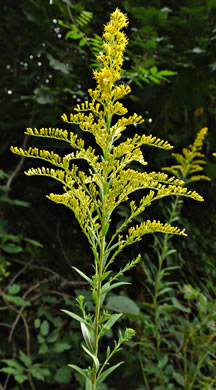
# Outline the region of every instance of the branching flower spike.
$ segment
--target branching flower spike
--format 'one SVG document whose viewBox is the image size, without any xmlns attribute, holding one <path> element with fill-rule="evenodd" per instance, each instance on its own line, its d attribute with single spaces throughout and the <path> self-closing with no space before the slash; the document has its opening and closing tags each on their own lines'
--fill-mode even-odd
<svg viewBox="0 0 216 390">
<path fill-rule="evenodd" d="M 202 180 L 202 179 L 210 181 L 211 179 L 205 175 L 193 174 L 198 172 L 203 171 L 204 167 L 203 167 L 206 163 L 204 157 L 206 156 L 202 152 L 204 140 L 209 128 L 202 128 L 198 133 L 195 139 L 193 144 L 188 146 L 188 148 L 183 148 L 181 153 L 172 153 L 173 158 L 174 157 L 178 164 L 170 167 L 163 168 L 163 170 L 167 171 L 173 174 L 178 178 L 183 180 L 185 184 L 188 184 L 189 182 Z"/>
<path fill-rule="evenodd" d="M 116 274 L 112 271 L 111 266 L 121 251 L 127 246 L 139 240 L 146 234 L 158 232 L 166 234 L 185 235 L 185 231 L 156 220 L 149 220 L 133 226 L 134 219 L 156 200 L 171 195 L 188 197 L 200 201 L 204 200 L 200 195 L 183 187 L 184 181 L 169 176 L 165 173 L 147 172 L 143 169 L 147 163 L 144 158 L 142 149 L 143 145 L 147 145 L 168 150 L 172 148 L 169 143 L 150 135 L 136 135 L 121 142 L 121 134 L 130 126 L 143 124 L 144 119 L 136 113 L 127 117 L 127 108 L 118 100 L 123 98 L 131 92 L 130 87 L 120 81 L 124 53 L 127 43 L 127 39 L 122 29 L 128 25 L 127 17 L 117 8 L 111 15 L 110 21 L 105 25 L 103 37 L 103 53 L 96 58 L 102 66 L 92 74 L 96 82 L 96 88 L 88 90 L 90 99 L 75 107 L 75 113 L 62 115 L 63 122 L 78 125 L 83 132 L 83 139 L 70 130 L 48 128 L 34 129 L 27 128 L 26 134 L 39 137 L 54 139 L 68 143 L 72 149 L 70 153 L 62 156 L 49 150 L 39 149 L 35 147 L 25 150 L 15 147 L 11 147 L 12 152 L 18 155 L 40 159 L 51 164 L 52 168 L 42 167 L 29 169 L 26 174 L 30 176 L 37 175 L 50 177 L 60 182 L 64 190 L 59 194 L 50 193 L 47 197 L 54 202 L 67 206 L 74 214 L 90 244 L 93 255 L 95 274 L 90 277 L 76 268 L 79 275 L 89 282 L 95 307 L 95 313 L 86 313 L 84 299 L 81 295 L 77 301 L 81 313 L 80 315 L 64 310 L 73 320 L 77 320 L 80 324 L 83 337 L 83 349 L 92 363 L 89 368 L 81 368 L 74 364 L 69 365 L 85 378 L 87 390 L 99 390 L 106 377 L 114 371 L 122 362 L 110 367 L 110 360 L 120 348 L 122 343 L 131 338 L 135 332 L 131 329 L 126 329 L 125 334 L 121 333 L 112 350 L 108 348 L 106 358 L 99 360 L 99 342 L 105 334 L 121 316 L 121 314 L 108 314 L 106 307 L 106 297 L 109 291 L 126 283 L 116 281 L 120 276 L 138 263 L 140 256 L 129 262 Z M 118 206 L 128 200 L 130 207 L 129 215 L 113 230 L 113 214 Z M 96 150 L 85 141 L 85 132 L 91 133 L 97 145 Z M 144 194 L 137 203 L 133 199 L 133 193 L 138 190 L 146 190 Z M 80 169 L 77 160 L 85 160 L 89 167 L 85 172 Z M 131 167 L 134 162 L 141 165 L 142 171 Z"/>
</svg>

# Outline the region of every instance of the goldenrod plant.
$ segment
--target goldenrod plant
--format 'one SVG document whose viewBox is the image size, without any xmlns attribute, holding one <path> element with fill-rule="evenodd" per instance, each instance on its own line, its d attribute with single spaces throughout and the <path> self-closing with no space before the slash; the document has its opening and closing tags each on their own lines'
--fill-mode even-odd
<svg viewBox="0 0 216 390">
<path fill-rule="evenodd" d="M 173 147 L 167 142 L 150 135 L 136 135 L 121 142 L 120 137 L 128 126 L 143 124 L 143 118 L 137 114 L 126 117 L 127 109 L 119 100 L 131 92 L 130 87 L 120 82 L 124 51 L 127 44 L 127 39 L 122 29 L 128 25 L 127 17 L 117 8 L 111 15 L 110 21 L 105 25 L 103 36 L 103 52 L 96 57 L 101 65 L 100 69 L 93 72 L 93 76 L 96 81 L 96 89 L 89 89 L 89 99 L 75 108 L 76 113 L 62 115 L 63 122 L 79 126 L 83 133 L 90 133 L 94 138 L 97 148 L 87 145 L 83 138 L 71 131 L 60 129 L 48 128 L 34 129 L 28 128 L 25 133 L 34 136 L 55 139 L 68 143 L 74 151 L 62 157 L 53 151 L 41 150 L 35 147 L 25 150 L 15 147 L 11 147 L 12 152 L 18 155 L 40 159 L 50 163 L 54 168 L 43 167 L 30 169 L 25 173 L 30 176 L 36 175 L 52 177 L 63 185 L 63 191 L 60 195 L 52 193 L 46 196 L 54 202 L 67 206 L 74 214 L 91 247 L 93 255 L 93 275 L 88 276 L 81 270 L 74 267 L 78 274 L 89 283 L 95 308 L 94 313 L 87 313 L 83 295 L 78 297 L 77 302 L 81 315 L 63 309 L 62 311 L 80 323 L 83 339 L 82 349 L 93 362 L 88 368 L 84 369 L 74 364 L 69 365 L 84 377 L 86 390 L 99 390 L 106 377 L 114 371 L 122 362 L 111 366 L 110 361 L 113 356 L 120 348 L 122 343 L 130 339 L 134 334 L 134 329 L 126 329 L 115 342 L 112 351 L 108 346 L 106 356 L 103 360 L 99 355 L 99 345 L 102 338 L 120 318 L 122 314 L 111 314 L 106 310 L 105 301 L 107 295 L 111 290 L 128 283 L 118 281 L 119 277 L 136 265 L 140 259 L 140 255 L 130 261 L 115 274 L 111 267 L 121 251 L 126 247 L 142 239 L 145 234 L 158 232 L 185 236 L 185 230 L 154 220 L 150 220 L 134 225 L 133 220 L 155 201 L 164 197 L 172 195 L 178 196 L 183 195 L 199 201 L 204 199 L 194 191 L 189 191 L 183 187 L 184 182 L 174 177 L 169 178 L 165 173 L 148 172 L 143 169 L 147 163 L 144 159 L 141 146 L 148 145 L 168 150 Z M 114 212 L 119 205 L 127 201 L 130 205 L 130 214 L 111 235 L 110 228 Z M 136 190 L 146 190 L 138 203 L 133 200 L 132 195 Z M 81 159 L 85 160 L 89 166 L 88 170 L 83 171 L 74 162 Z M 133 162 L 140 164 L 143 168 L 142 173 L 129 165 Z"/>
<path fill-rule="evenodd" d="M 166 359 L 168 355 L 161 352 L 161 344 L 163 341 L 163 336 L 160 327 L 161 321 L 165 322 L 164 318 L 167 318 L 167 309 L 166 305 L 169 301 L 171 302 L 170 307 L 176 305 L 176 300 L 172 301 L 174 296 L 173 293 L 173 286 L 176 282 L 170 282 L 166 277 L 180 266 L 174 265 L 168 260 L 171 255 L 176 252 L 172 245 L 171 240 L 173 236 L 169 234 L 164 234 L 161 240 L 155 237 L 154 248 L 157 254 L 158 264 L 158 268 L 155 267 L 155 274 L 151 276 L 148 272 L 148 278 L 151 283 L 151 292 L 153 305 L 151 306 L 153 310 L 152 314 L 153 320 L 152 328 L 155 341 L 155 353 L 157 362 L 163 361 L 163 357 L 166 364 L 158 364 L 158 380 L 160 383 L 160 388 L 165 390 L 167 388 L 167 384 L 164 380 L 165 376 L 163 373 L 168 363 L 168 358 Z M 176 176 L 180 181 L 181 178 L 184 182 L 183 186 L 187 183 L 202 180 L 202 179 L 210 181 L 211 180 L 208 176 L 196 174 L 199 172 L 203 171 L 206 161 L 203 152 L 203 144 L 208 131 L 206 127 L 199 131 L 192 145 L 182 149 L 182 153 L 174 153 L 172 154 L 175 159 L 177 164 L 162 169 L 170 172 Z M 175 222 L 179 219 L 182 205 L 182 201 L 178 195 L 177 195 L 169 205 L 167 216 L 167 223 L 171 224 Z M 148 388 L 149 385 L 147 376 L 142 368 L 143 372 L 143 379 Z M 147 272 L 145 265 L 143 265 L 143 269 Z M 143 365 L 142 360 L 140 360 L 141 366 Z M 203 359 L 203 354 L 199 354 Z M 166 261 L 167 262 L 166 266 L 164 266 Z"/>
<path fill-rule="evenodd" d="M 184 183 L 183 186 L 192 182 L 196 181 L 205 180 L 209 181 L 211 180 L 208 176 L 204 175 L 197 174 L 198 172 L 202 172 L 206 163 L 205 156 L 203 152 L 203 147 L 205 138 L 208 132 L 208 128 L 206 127 L 200 130 L 197 134 L 193 143 L 186 148 L 182 148 L 182 153 L 172 153 L 172 155 L 175 159 L 177 164 L 173 165 L 169 167 L 162 168 L 162 170 L 169 172 L 175 176 L 180 180 L 182 179 Z M 169 211 L 168 221 L 169 225 L 177 220 L 180 214 L 180 210 L 182 202 L 179 196 L 176 196 L 175 200 L 171 204 Z M 162 262 L 167 256 L 167 251 L 168 249 L 167 244 L 169 237 L 166 233 L 163 239 L 163 243 L 160 255 Z"/>
</svg>

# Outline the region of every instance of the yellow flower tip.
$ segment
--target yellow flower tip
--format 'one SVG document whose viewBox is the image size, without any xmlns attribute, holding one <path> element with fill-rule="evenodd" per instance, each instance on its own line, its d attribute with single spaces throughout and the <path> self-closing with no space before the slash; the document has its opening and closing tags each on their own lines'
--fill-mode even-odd
<svg viewBox="0 0 216 390">
<path fill-rule="evenodd" d="M 186 229 L 183 229 L 181 232 L 182 235 L 187 236 L 186 232 L 185 234 Z"/>
<path fill-rule="evenodd" d="M 119 9 L 120 8 L 116 8 L 116 10 L 111 14 L 110 23 L 114 24 L 118 29 L 123 29 L 121 28 L 127 27 L 128 23 L 128 20 L 127 15 L 122 13 Z"/>
<path fill-rule="evenodd" d="M 66 122 L 67 121 L 68 121 L 67 115 L 66 114 L 62 114 L 64 115 L 61 115 L 61 119 Z"/>
</svg>

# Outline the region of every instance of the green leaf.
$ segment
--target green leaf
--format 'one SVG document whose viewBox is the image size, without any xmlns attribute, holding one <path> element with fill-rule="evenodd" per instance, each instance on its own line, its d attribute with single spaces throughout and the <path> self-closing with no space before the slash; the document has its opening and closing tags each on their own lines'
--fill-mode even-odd
<svg viewBox="0 0 216 390">
<path fill-rule="evenodd" d="M 54 102 L 54 97 L 50 95 L 45 95 L 47 96 L 43 95 L 45 96 L 39 95 L 41 96 L 37 96 L 36 99 L 37 103 L 42 104 L 50 104 Z"/>
<path fill-rule="evenodd" d="M 72 372 L 70 368 L 68 367 L 62 367 L 58 369 L 57 370 L 54 379 L 55 379 L 57 383 L 64 384 L 69 384 L 71 382 L 72 378 Z"/>
<path fill-rule="evenodd" d="M 141 72 L 144 76 L 148 76 L 149 74 L 149 70 L 145 68 L 141 68 L 140 72 L 141 70 Z"/>
<path fill-rule="evenodd" d="M 49 349 L 46 343 L 44 341 L 40 347 L 38 351 L 38 354 L 45 354 L 49 352 Z"/>
<path fill-rule="evenodd" d="M 38 379 L 39 380 L 45 381 L 44 380 L 45 378 L 43 377 L 51 375 L 50 374 L 50 370 L 49 370 L 45 368 L 43 368 L 38 365 L 33 365 L 29 370 L 29 371 L 32 375 L 34 377 Z"/>
<path fill-rule="evenodd" d="M 62 20 L 59 19 L 58 22 L 59 26 L 60 24 L 61 26 L 66 28 L 69 29 L 71 28 L 70 25 L 65 24 Z"/>
<path fill-rule="evenodd" d="M 64 309 L 61 309 L 61 311 L 67 314 L 74 319 L 79 322 L 84 323 L 88 326 L 90 326 L 88 322 L 86 320 L 79 316 L 74 313 Z"/>
<path fill-rule="evenodd" d="M 17 374 L 17 369 L 13 367 L 3 367 L 5 368 L 1 368 L 0 371 L 1 372 L 8 374 L 15 375 Z"/>
<path fill-rule="evenodd" d="M 102 230 L 102 236 L 106 236 L 107 232 L 108 232 L 110 225 L 110 223 L 106 223 Z"/>
<path fill-rule="evenodd" d="M 47 336 L 49 332 L 50 326 L 49 322 L 46 320 L 44 320 L 41 325 L 40 328 L 40 332 L 42 336 Z"/>
<path fill-rule="evenodd" d="M 82 322 L 81 323 L 81 329 L 83 337 L 88 348 L 90 348 L 92 351 L 93 345 L 93 341 L 89 330 L 86 325 Z"/>
<path fill-rule="evenodd" d="M 39 334 L 37 336 L 38 343 L 43 344 L 44 343 L 46 339 L 44 337 Z"/>
<path fill-rule="evenodd" d="M 20 297 L 7 294 L 3 294 L 3 295 L 8 301 L 13 303 L 18 306 L 29 306 L 31 305 L 29 301 L 26 301 L 21 298 Z"/>
<path fill-rule="evenodd" d="M 163 70 L 159 72 L 159 75 L 166 76 L 173 76 L 177 74 L 178 73 L 173 71 L 167 70 Z"/>
<path fill-rule="evenodd" d="M 140 79 L 150 85 L 151 83 L 148 78 L 147 76 L 140 76 Z M 138 86 L 142 87 L 142 84 L 135 81 L 137 85 L 140 85 Z"/>
<path fill-rule="evenodd" d="M 65 352 L 63 351 L 67 350 L 71 349 L 71 345 L 65 342 L 62 342 L 60 341 L 56 343 L 53 348 L 53 352 L 60 353 Z"/>
<path fill-rule="evenodd" d="M 166 293 L 167 292 L 172 290 L 172 288 L 170 287 L 166 287 L 162 289 L 161 289 L 158 294 L 158 296 L 160 296 Z"/>
<path fill-rule="evenodd" d="M 16 368 L 18 371 L 22 371 L 21 372 L 25 370 L 25 367 L 20 364 L 19 362 L 14 359 L 3 359 L 2 362 L 6 363 L 8 366 Z"/>
<path fill-rule="evenodd" d="M 15 380 L 19 383 L 21 384 L 22 383 L 29 378 L 28 377 L 28 376 L 24 374 L 19 374 L 15 375 Z"/>
<path fill-rule="evenodd" d="M 92 280 L 85 274 L 77 268 L 73 266 L 72 268 L 83 278 L 88 281 L 89 284 L 92 285 Z"/>
<path fill-rule="evenodd" d="M 105 323 L 105 326 L 109 329 L 111 329 L 114 324 L 121 318 L 122 314 L 121 312 L 120 314 L 116 314 L 112 315 L 110 319 Z"/>
<path fill-rule="evenodd" d="M 10 234 L 8 234 L 4 233 L 2 241 L 3 244 L 10 240 L 11 241 L 15 242 L 16 243 L 20 243 L 20 237 L 16 235 Z"/>
<path fill-rule="evenodd" d="M 88 378 L 89 380 L 87 373 L 86 375 L 86 371 L 78 366 L 73 364 L 70 364 L 67 366 L 73 369 L 79 373 L 86 378 Z"/>
<path fill-rule="evenodd" d="M 29 207 L 32 205 L 28 202 L 16 199 L 13 199 L 12 201 L 12 205 L 13 204 L 17 206 L 25 207 Z"/>
<path fill-rule="evenodd" d="M 153 66 L 155 67 L 151 67 L 150 70 L 150 71 L 152 75 L 156 75 L 158 72 L 158 71 L 157 67 Z"/>
<path fill-rule="evenodd" d="M 110 316 L 112 317 L 104 324 L 103 325 L 99 334 L 99 337 L 102 337 L 107 331 L 111 329 L 113 325 L 117 322 L 122 315 L 122 313 L 118 314 L 114 314 Z"/>
<path fill-rule="evenodd" d="M 33 377 L 43 381 L 44 379 L 44 377 L 42 373 L 41 375 L 40 368 L 41 367 L 34 366 L 32 367 L 30 367 L 29 371 L 32 375 Z"/>
<path fill-rule="evenodd" d="M 122 362 L 124 361 L 120 362 L 106 370 L 101 374 L 99 376 L 97 380 L 97 384 L 102 384 L 103 382 L 106 378 L 108 376 L 117 368 L 122 364 L 125 362 Z"/>
<path fill-rule="evenodd" d="M 76 26 L 73 25 L 71 31 L 68 32 L 65 37 L 66 41 L 69 38 L 74 40 L 81 39 L 82 37 L 82 35 L 76 27 Z"/>
<path fill-rule="evenodd" d="M 67 64 L 61 62 L 53 57 L 51 54 L 47 53 L 47 57 L 49 61 L 50 65 L 52 68 L 61 72 L 64 74 L 68 74 L 70 73 Z"/>
<path fill-rule="evenodd" d="M 25 241 L 33 245 L 33 246 L 43 248 L 44 246 L 39 242 L 35 240 L 27 238 L 25 238 Z"/>
<path fill-rule="evenodd" d="M 184 388 L 185 386 L 184 378 L 180 373 L 176 373 L 174 370 L 173 374 L 174 375 L 172 375 L 176 382 Z"/>
<path fill-rule="evenodd" d="M 108 298 L 107 303 L 107 307 L 112 310 L 119 312 L 121 312 L 135 315 L 139 315 L 140 311 L 140 310 L 136 303 L 131 299 L 125 296 L 119 296 L 115 295 Z"/>
<path fill-rule="evenodd" d="M 92 358 L 95 364 L 97 370 L 99 369 L 99 365 L 100 365 L 98 358 L 92 353 L 83 345 L 82 346 L 83 350 Z"/>
<path fill-rule="evenodd" d="M 153 76 L 149 75 L 149 79 L 155 83 L 158 84 L 160 84 L 160 82 L 156 76 Z"/>
<path fill-rule="evenodd" d="M 46 340 L 48 343 L 52 343 L 56 341 L 57 341 L 57 340 L 59 337 L 59 329 L 56 329 L 52 331 L 48 336 Z"/>
<path fill-rule="evenodd" d="M 83 46 L 87 43 L 87 39 L 86 38 L 82 38 L 79 43 L 80 48 L 81 47 Z"/>
<path fill-rule="evenodd" d="M 31 366 L 32 362 L 32 361 L 31 357 L 27 356 L 24 352 L 20 350 L 19 353 L 20 360 L 24 363 L 26 367 L 27 367 Z"/>
<path fill-rule="evenodd" d="M 168 361 L 168 354 L 165 354 L 163 358 L 159 360 L 158 367 L 159 369 L 163 369 L 166 365 Z"/>
<path fill-rule="evenodd" d="M 176 298 L 172 298 L 171 300 L 173 305 L 175 308 L 180 310 L 184 312 L 190 313 L 191 311 L 191 309 L 182 305 Z"/>
<path fill-rule="evenodd" d="M 92 390 L 92 384 L 90 379 L 88 378 L 86 378 L 85 386 L 85 390 Z"/>
<path fill-rule="evenodd" d="M 9 243 L 2 245 L 2 247 L 1 247 L 3 251 L 6 251 L 4 252 L 12 254 L 17 253 L 21 253 L 19 252 L 23 251 L 22 247 L 18 245 L 16 245 L 12 243 Z"/>
<path fill-rule="evenodd" d="M 20 290 L 20 286 L 18 284 L 14 284 L 8 287 L 8 292 L 13 295 L 18 293 Z"/>
<path fill-rule="evenodd" d="M 105 272 L 102 276 L 101 280 L 103 281 L 104 280 L 110 275 L 111 271 L 106 271 L 108 272 Z"/>
<path fill-rule="evenodd" d="M 113 289 L 123 285 L 128 285 L 132 283 L 127 282 L 118 282 L 110 285 L 110 283 L 108 282 L 102 287 L 101 292 L 101 294 L 105 294 L 107 293 Z"/>
<path fill-rule="evenodd" d="M 9 175 L 1 169 L 0 170 L 0 180 L 2 180 L 8 177 Z"/>
</svg>

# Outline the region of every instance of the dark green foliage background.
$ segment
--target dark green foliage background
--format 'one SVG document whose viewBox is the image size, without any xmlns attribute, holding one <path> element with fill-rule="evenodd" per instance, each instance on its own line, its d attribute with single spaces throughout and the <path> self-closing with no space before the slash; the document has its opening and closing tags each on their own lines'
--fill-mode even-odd
<svg viewBox="0 0 216 390">
<path fill-rule="evenodd" d="M 7 173 L 8 177 L 0 179 L 3 186 L 10 182 L 10 189 L 6 196 L 5 188 L 1 187 L 0 209 L 2 231 L 1 235 L 0 256 L 2 262 L 9 261 L 10 277 L 4 277 L 0 283 L 2 292 L 7 288 L 8 283 L 22 270 L 16 281 L 21 287 L 20 298 L 32 285 L 32 291 L 28 296 L 32 304 L 24 310 L 24 315 L 28 322 L 31 338 L 31 349 L 35 362 L 49 368 L 52 374 L 42 382 L 34 378 L 36 389 L 60 389 L 79 388 L 78 378 L 67 373 L 71 385 L 55 376 L 55 372 L 74 360 L 86 366 L 79 348 L 80 337 L 78 327 L 59 313 L 59 308 L 74 306 L 74 297 L 82 290 L 88 295 L 87 286 L 72 272 L 71 265 L 77 266 L 87 272 L 91 272 L 91 253 L 75 219 L 66 209 L 51 203 L 45 198 L 45 194 L 59 191 L 58 185 L 44 178 L 28 178 L 22 172 L 39 164 L 27 159 L 14 177 L 13 174 L 19 163 L 19 158 L 10 153 L 10 145 L 22 146 L 25 127 L 62 127 L 61 114 L 71 112 L 74 106 L 87 96 L 87 90 L 94 85 L 91 76 L 94 63 L 93 46 L 89 42 L 82 46 L 79 39 L 64 39 L 68 31 L 62 24 L 72 25 L 82 11 L 93 12 L 93 17 L 89 23 L 78 28 L 88 39 L 101 34 L 110 14 L 117 6 L 128 15 L 130 23 L 126 32 L 129 40 L 124 62 L 125 80 L 130 82 L 132 93 L 127 99 L 126 104 L 130 113 L 141 114 L 146 120 L 139 132 L 154 135 L 167 140 L 175 146 L 175 152 L 192 143 L 198 131 L 203 127 L 209 127 L 209 133 L 204 146 L 207 164 L 205 173 L 212 179 L 211 183 L 202 181 L 191 185 L 191 189 L 196 189 L 205 199 L 205 203 L 198 203 L 185 199 L 178 225 L 187 228 L 188 238 L 174 238 L 172 242 L 177 251 L 170 261 L 174 265 L 181 265 L 181 269 L 173 272 L 170 278 L 178 283 L 178 287 L 189 283 L 214 299 L 215 295 L 215 244 L 216 222 L 215 193 L 216 161 L 212 155 L 216 150 L 215 132 L 216 120 L 216 4 L 214 0 L 161 1 L 155 0 L 98 1 L 94 0 L 82 1 L 54 0 L 52 5 L 46 0 L 7 0 L 1 5 L 0 36 L 1 53 L 0 60 L 1 87 L 0 92 L 0 169 Z M 127 259 L 132 258 L 138 253 L 142 253 L 142 263 L 129 277 L 133 287 L 117 292 L 129 297 L 142 306 L 143 320 L 125 316 L 119 327 L 129 325 L 137 330 L 137 336 L 134 342 L 141 340 L 142 322 L 145 317 L 145 309 L 142 304 L 150 299 L 147 290 L 146 274 L 142 269 L 156 263 L 156 255 L 152 248 L 153 238 L 149 236 L 123 254 L 116 265 L 116 270 Z M 110 389 L 145 389 L 140 368 L 137 364 L 137 347 L 126 346 L 127 369 L 122 367 L 110 380 Z M 51 351 L 38 356 L 37 330 L 34 326 L 34 320 L 38 317 L 49 322 L 52 331 L 60 326 L 59 340 L 72 345 L 70 351 L 66 346 L 55 361 Z M 0 359 L 16 357 L 20 349 L 25 351 L 25 340 L 21 318 L 14 331 L 11 343 L 4 343 L 0 350 Z M 174 163 L 170 153 L 147 147 L 143 153 L 149 164 L 148 169 L 156 171 Z M 143 70 L 152 68 L 172 70 L 177 73 L 166 81 L 146 83 Z M 7 339 L 9 330 L 17 314 L 10 308 L 1 311 L 0 339 Z M 166 222 L 165 209 L 170 203 L 166 200 L 149 209 L 143 218 L 159 219 Z M 23 249 L 18 253 L 8 253 L 4 248 L 4 238 L 8 233 L 18 237 L 16 243 Z M 41 145 L 64 153 L 67 149 L 53 142 L 24 138 L 28 145 Z M 7 389 L 30 389 L 28 382 L 18 386 L 10 377 Z M 31 207 L 22 207 L 11 201 L 17 199 L 30 203 Z M 36 240 L 43 245 L 43 249 L 28 242 L 24 238 Z M 115 224 L 127 210 L 126 204 L 115 218 Z M 42 300 L 47 295 L 57 298 L 52 304 Z M 204 369 L 203 375 L 212 375 Z M 183 388 L 178 384 L 173 389 Z M 2 384 L 6 377 L 2 373 Z M 65 297 L 71 300 L 65 303 Z M 6 306 L 2 299 L 1 306 Z"/>
</svg>

